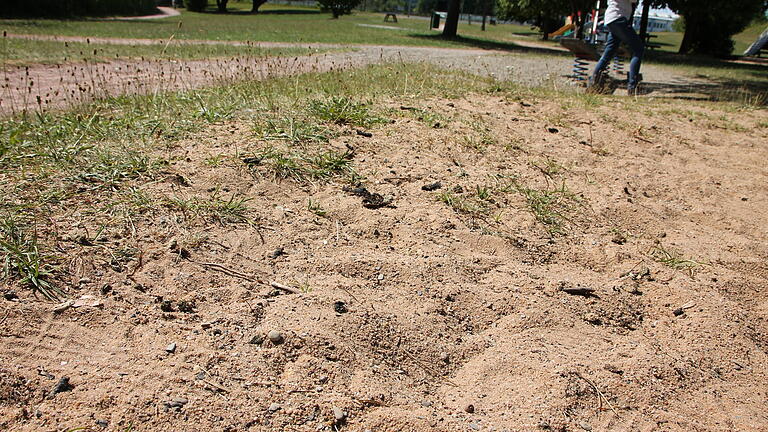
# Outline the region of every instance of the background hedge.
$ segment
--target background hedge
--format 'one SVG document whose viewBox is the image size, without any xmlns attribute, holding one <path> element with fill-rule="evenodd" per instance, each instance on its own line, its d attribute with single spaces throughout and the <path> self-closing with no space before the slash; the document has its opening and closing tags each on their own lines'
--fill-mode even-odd
<svg viewBox="0 0 768 432">
<path fill-rule="evenodd" d="M 61 18 L 87 16 L 118 16 L 147 15 L 157 11 L 156 0 L 2 0 L 3 5 L 0 9 L 0 17 L 36 17 Z"/>
</svg>

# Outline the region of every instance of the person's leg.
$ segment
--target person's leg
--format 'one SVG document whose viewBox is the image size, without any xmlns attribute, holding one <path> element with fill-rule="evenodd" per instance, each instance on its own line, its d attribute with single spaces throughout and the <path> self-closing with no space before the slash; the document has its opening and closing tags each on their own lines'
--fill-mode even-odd
<svg viewBox="0 0 768 432">
<path fill-rule="evenodd" d="M 621 41 L 610 32 L 608 36 L 606 45 L 602 55 L 595 67 L 592 77 L 592 82 L 597 84 L 602 82 L 601 77 L 608 65 L 615 55 Z"/>
<path fill-rule="evenodd" d="M 612 35 L 627 44 L 632 52 L 628 81 L 628 89 L 635 89 L 639 83 L 639 73 L 644 52 L 644 45 L 642 41 L 626 19 L 622 18 L 608 25 Z"/>
</svg>

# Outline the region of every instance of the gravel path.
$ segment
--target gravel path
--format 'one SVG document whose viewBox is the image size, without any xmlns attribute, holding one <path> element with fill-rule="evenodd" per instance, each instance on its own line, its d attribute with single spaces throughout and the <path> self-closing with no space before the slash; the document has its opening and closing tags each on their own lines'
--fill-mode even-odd
<svg viewBox="0 0 768 432">
<path fill-rule="evenodd" d="M 61 65 L 38 65 L 27 67 L 3 66 L 4 83 L 0 91 L 0 113 L 7 114 L 32 109 L 58 109 L 89 101 L 95 98 L 125 94 L 141 94 L 197 88 L 233 80 L 250 79 L 262 80 L 268 78 L 310 72 L 321 72 L 342 68 L 359 67 L 375 63 L 396 61 L 411 62 L 429 62 L 446 68 L 463 70 L 531 86 L 569 87 L 575 85 L 568 77 L 572 63 L 571 58 L 555 48 L 527 41 L 528 48 L 540 50 L 536 52 L 515 52 L 473 49 L 398 46 L 307 44 L 267 42 L 256 43 L 229 41 L 173 41 L 180 44 L 224 44 L 236 46 L 275 47 L 297 47 L 348 50 L 294 57 L 249 58 L 245 57 L 201 60 L 121 60 L 97 63 L 76 63 Z M 12 38 L 134 45 L 164 44 L 168 41 L 146 39 L 124 39 L 23 35 L 8 35 Z M 670 85 L 690 83 L 690 79 L 682 76 L 671 76 L 668 72 L 646 65 L 643 71 L 648 82 Z M 695 84 L 707 85 L 702 81 Z M 545 47 L 552 54 L 546 54 Z"/>
</svg>

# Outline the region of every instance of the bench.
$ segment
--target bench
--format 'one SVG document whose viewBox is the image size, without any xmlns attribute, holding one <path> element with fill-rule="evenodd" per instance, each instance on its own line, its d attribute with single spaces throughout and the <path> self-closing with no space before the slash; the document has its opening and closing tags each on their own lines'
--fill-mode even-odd
<svg viewBox="0 0 768 432">
<path fill-rule="evenodd" d="M 385 15 L 384 22 L 389 22 L 389 18 L 391 17 L 392 18 L 392 22 L 397 23 L 397 18 L 395 13 L 388 13 Z"/>
<path fill-rule="evenodd" d="M 662 45 L 659 43 L 651 42 L 652 37 L 653 38 L 657 38 L 659 36 L 648 33 L 649 34 L 645 34 L 645 47 L 652 50 L 656 49 L 661 48 Z"/>
</svg>

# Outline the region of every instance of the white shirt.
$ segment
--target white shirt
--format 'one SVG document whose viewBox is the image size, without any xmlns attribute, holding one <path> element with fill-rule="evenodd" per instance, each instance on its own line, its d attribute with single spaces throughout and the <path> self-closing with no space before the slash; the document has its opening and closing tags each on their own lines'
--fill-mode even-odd
<svg viewBox="0 0 768 432">
<path fill-rule="evenodd" d="M 632 14 L 632 5 L 638 1 L 636 0 L 608 0 L 608 6 L 604 18 L 604 23 L 607 25 L 621 18 L 631 19 L 630 15 Z"/>
</svg>

